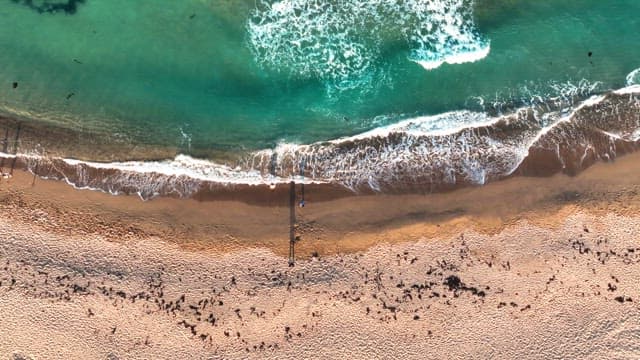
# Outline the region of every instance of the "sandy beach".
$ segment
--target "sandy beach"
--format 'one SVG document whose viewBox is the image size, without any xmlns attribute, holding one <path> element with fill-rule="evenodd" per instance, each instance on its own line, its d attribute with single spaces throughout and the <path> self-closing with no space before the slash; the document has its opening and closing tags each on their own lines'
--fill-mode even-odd
<svg viewBox="0 0 640 360">
<path fill-rule="evenodd" d="M 429 195 L 390 195 L 326 196 L 306 187 L 304 208 L 296 207 L 296 265 L 288 267 L 289 225 L 288 188 L 262 189 L 260 198 L 241 192 L 226 199 L 210 200 L 160 198 L 144 202 L 136 196 L 115 196 L 95 191 L 77 190 L 63 182 L 40 179 L 20 170 L 0 182 L 0 265 L 0 353 L 17 358 L 324 358 L 328 357 L 377 358 L 488 358 L 635 358 L 639 356 L 640 226 L 640 154 L 630 154 L 610 163 L 598 163 L 576 176 L 516 177 L 482 186 Z"/>
<path fill-rule="evenodd" d="M 0 360 L 84 359 L 640 359 L 640 92 L 639 1 L 391 0 L 200 0 L 165 1 L 0 0 L 0 17 L 7 30 L 0 35 Z"/>
</svg>

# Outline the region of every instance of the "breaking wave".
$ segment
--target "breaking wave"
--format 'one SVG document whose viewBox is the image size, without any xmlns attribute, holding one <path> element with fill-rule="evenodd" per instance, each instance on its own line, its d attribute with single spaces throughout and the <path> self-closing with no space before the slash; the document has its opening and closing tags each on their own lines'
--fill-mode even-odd
<svg viewBox="0 0 640 360">
<path fill-rule="evenodd" d="M 490 49 L 490 42 L 480 35 L 473 24 L 473 0 L 381 0 L 365 1 L 353 0 L 337 1 L 315 0 L 259 0 L 247 24 L 250 47 L 259 63 L 268 68 L 278 71 L 289 71 L 298 76 L 321 79 L 338 88 L 351 89 L 359 87 L 372 81 L 376 74 L 375 62 L 379 59 L 383 44 L 389 40 L 403 40 L 409 48 L 408 59 L 417 63 L 426 69 L 434 69 L 445 63 L 456 64 L 476 61 L 487 56 Z"/>
<path fill-rule="evenodd" d="M 638 68 L 627 75 L 626 80 L 627 86 L 638 85 L 640 85 L 640 68 Z"/>
<path fill-rule="evenodd" d="M 565 106 L 540 103 L 518 109 L 508 114 L 493 116 L 483 112 L 457 111 L 434 116 L 412 118 L 354 136 L 306 145 L 281 144 L 275 148 L 251 153 L 232 166 L 196 159 L 183 155 L 167 161 L 100 163 L 24 154 L 16 155 L 19 165 L 43 177 L 65 180 L 78 188 L 96 189 L 112 193 L 137 194 L 144 199 L 160 196 L 192 197 L 203 192 L 213 192 L 228 187 L 254 185 L 274 185 L 293 181 L 307 183 L 337 185 L 359 192 L 431 192 L 448 190 L 463 186 L 478 185 L 516 175 L 548 175 L 559 172 L 575 174 L 599 160 L 611 160 L 621 154 L 636 150 L 640 142 L 640 85 L 634 85 Z M 8 154 L 0 154 L 0 158 L 15 157 Z"/>
</svg>

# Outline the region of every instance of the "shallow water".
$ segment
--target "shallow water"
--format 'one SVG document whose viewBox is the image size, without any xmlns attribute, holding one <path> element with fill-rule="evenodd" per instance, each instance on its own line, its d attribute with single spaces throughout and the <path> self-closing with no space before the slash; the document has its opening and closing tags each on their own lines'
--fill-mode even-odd
<svg viewBox="0 0 640 360">
<path fill-rule="evenodd" d="M 504 0 L 372 1 L 235 1 L 205 0 L 163 1 L 90 0 L 58 3 L 75 5 L 56 8 L 39 7 L 44 1 L 11 0 L 0 4 L 0 66 L 0 111 L 15 117 L 44 120 L 85 131 L 105 131 L 136 143 L 178 147 L 182 153 L 195 155 L 215 151 L 244 152 L 273 148 L 282 143 L 306 144 L 357 134 L 409 118 L 465 110 L 494 114 L 559 97 L 568 101 L 638 81 L 632 71 L 640 66 L 639 27 L 640 2 L 634 0 L 598 1 L 591 0 L 516 2 Z M 475 118 L 463 113 L 429 119 L 432 130 L 469 125 Z"/>
</svg>

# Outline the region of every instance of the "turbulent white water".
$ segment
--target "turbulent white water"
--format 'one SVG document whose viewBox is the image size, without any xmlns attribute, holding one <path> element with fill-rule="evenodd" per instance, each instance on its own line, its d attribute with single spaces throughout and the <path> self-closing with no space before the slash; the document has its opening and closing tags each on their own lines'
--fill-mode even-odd
<svg viewBox="0 0 640 360">
<path fill-rule="evenodd" d="M 408 45 L 408 59 L 417 63 L 426 69 L 434 69 L 445 63 L 456 64 L 476 61 L 488 55 L 490 47 L 489 41 L 483 38 L 475 28 L 472 11 L 473 5 L 472 0 L 372 0 L 368 1 L 352 0 L 335 1 L 319 0 L 258 0 L 256 9 L 248 22 L 249 43 L 258 61 L 267 67 L 280 71 L 290 71 L 299 76 L 317 78 L 328 81 L 338 88 L 354 88 L 372 80 L 383 42 L 389 39 L 403 39 Z"/>
<path fill-rule="evenodd" d="M 640 85 L 640 68 L 638 68 L 627 75 L 626 80 L 627 86 L 638 85 Z"/>
<path fill-rule="evenodd" d="M 426 191 L 463 184 L 482 184 L 508 176 L 526 159 L 532 146 L 557 152 L 561 162 L 560 147 L 570 157 L 578 151 L 581 164 L 587 156 L 609 158 L 616 155 L 613 141 L 637 141 L 640 136 L 640 85 L 634 85 L 605 95 L 595 96 L 568 107 L 547 110 L 542 107 L 524 107 L 509 115 L 491 116 L 480 112 L 458 111 L 438 115 L 412 118 L 354 136 L 305 145 L 283 144 L 247 155 L 244 160 L 232 166 L 180 155 L 173 159 L 164 161 L 100 163 L 23 154 L 17 156 L 29 169 L 44 172 L 43 176 L 64 180 L 78 188 L 95 189 L 112 193 L 136 193 L 145 200 L 159 195 L 191 196 L 200 190 L 212 189 L 216 186 L 283 184 L 291 181 L 320 184 L 327 183 L 338 184 L 353 190 L 367 189 L 377 191 L 412 188 Z M 0 154 L 1 158 L 13 158 L 11 154 Z"/>
</svg>

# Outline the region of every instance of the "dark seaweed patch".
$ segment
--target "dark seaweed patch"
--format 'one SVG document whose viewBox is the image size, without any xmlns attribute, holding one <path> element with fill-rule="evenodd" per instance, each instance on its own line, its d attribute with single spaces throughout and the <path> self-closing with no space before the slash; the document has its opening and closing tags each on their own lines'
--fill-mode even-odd
<svg viewBox="0 0 640 360">
<path fill-rule="evenodd" d="M 86 3 L 87 0 L 68 0 L 64 1 L 46 0 L 10 0 L 15 3 L 23 5 L 27 7 L 32 10 L 41 14 L 48 13 L 53 14 L 61 12 L 71 15 L 76 13 L 79 5 Z"/>
</svg>

